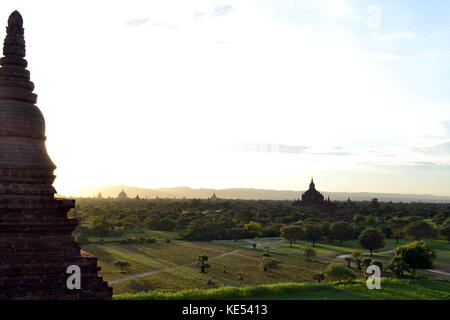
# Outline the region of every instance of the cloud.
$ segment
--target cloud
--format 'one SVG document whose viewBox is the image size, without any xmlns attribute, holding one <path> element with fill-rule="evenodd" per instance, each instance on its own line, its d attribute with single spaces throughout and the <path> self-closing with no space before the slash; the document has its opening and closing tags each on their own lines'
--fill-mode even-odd
<svg viewBox="0 0 450 320">
<path fill-rule="evenodd" d="M 410 40 L 418 38 L 419 36 L 416 34 L 408 32 L 399 32 L 397 33 L 385 34 L 380 36 L 381 39 L 386 40 L 399 40 L 397 39 L 406 40 Z"/>
<path fill-rule="evenodd" d="M 354 12 L 354 8 L 345 0 L 314 0 L 313 5 L 317 11 L 321 14 L 326 16 L 339 17 L 347 17 L 351 16 Z"/>
<path fill-rule="evenodd" d="M 433 155 L 450 155 L 450 141 L 444 143 L 432 146 L 426 147 L 424 147 L 414 148 L 414 152 L 415 151 L 426 154 Z"/>
<path fill-rule="evenodd" d="M 200 18 L 205 16 L 205 13 L 203 12 L 196 12 L 192 15 L 194 19 L 195 18 Z"/>
<path fill-rule="evenodd" d="M 305 146 L 296 146 L 280 144 L 260 143 L 247 143 L 243 144 L 232 145 L 232 149 L 236 151 L 253 152 L 274 153 L 291 154 L 295 154 L 304 153 L 311 147 Z"/>
<path fill-rule="evenodd" d="M 150 17 L 145 17 L 147 18 L 134 18 L 130 19 L 125 22 L 124 21 L 124 25 L 130 27 L 134 26 L 138 26 L 147 23 L 150 19 Z"/>
<path fill-rule="evenodd" d="M 234 7 L 230 5 L 221 5 L 223 6 L 218 6 L 213 8 L 212 10 L 205 12 L 195 12 L 192 16 L 197 19 L 206 17 L 210 16 L 215 17 L 225 16 L 233 12 L 234 11 Z"/>
<path fill-rule="evenodd" d="M 230 5 L 224 5 L 222 6 L 218 6 L 214 8 L 213 13 L 216 16 L 222 16 L 230 14 L 235 9 Z"/>
<path fill-rule="evenodd" d="M 356 153 L 344 151 L 330 151 L 330 152 L 312 153 L 311 154 L 317 155 L 334 156 L 346 156 L 353 155 Z"/>
<path fill-rule="evenodd" d="M 389 53 L 378 52 L 370 51 L 361 51 L 359 54 L 361 58 L 365 59 L 369 59 L 383 61 L 393 61 L 401 59 L 401 57 L 397 55 Z"/>
<path fill-rule="evenodd" d="M 446 129 L 448 135 L 450 135 L 450 121 L 443 121 L 442 123 L 441 121 L 441 126 L 445 129 Z"/>
<path fill-rule="evenodd" d="M 173 25 L 169 24 L 165 22 L 160 21 L 156 21 L 150 18 L 151 17 L 147 17 L 145 18 L 134 18 L 130 19 L 125 22 L 124 23 L 125 26 L 129 27 L 133 27 L 143 25 L 143 24 L 150 23 L 151 26 L 156 27 L 172 29 L 177 29 L 180 27 Z"/>
</svg>

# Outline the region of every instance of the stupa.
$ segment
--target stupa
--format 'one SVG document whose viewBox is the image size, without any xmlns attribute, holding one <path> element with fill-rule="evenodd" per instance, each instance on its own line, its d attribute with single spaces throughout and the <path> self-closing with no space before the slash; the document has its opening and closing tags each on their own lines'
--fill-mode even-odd
<svg viewBox="0 0 450 320">
<path fill-rule="evenodd" d="M 30 73 L 26 68 L 23 20 L 19 12 L 13 11 L 8 20 L 7 33 L 4 43 L 3 56 L 0 60 L 0 287 L 0 299 L 33 299 L 37 300 L 58 299 L 110 299 L 113 291 L 98 274 L 97 258 L 82 252 L 78 243 L 71 234 L 78 224 L 78 220 L 67 218 L 68 211 L 76 205 L 74 200 L 56 199 L 53 184 L 55 166 L 47 153 L 45 143 L 45 123 L 43 115 L 36 105 L 37 95 L 33 93 L 34 85 L 30 80 Z M 79 288 L 68 286 L 73 266 L 77 266 L 81 280 Z"/>
</svg>

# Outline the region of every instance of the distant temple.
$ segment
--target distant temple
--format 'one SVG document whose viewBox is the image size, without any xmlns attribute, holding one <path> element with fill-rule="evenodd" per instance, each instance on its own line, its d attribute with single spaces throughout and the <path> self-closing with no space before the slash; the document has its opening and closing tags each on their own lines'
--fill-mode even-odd
<svg viewBox="0 0 450 320">
<path fill-rule="evenodd" d="M 123 189 L 120 194 L 119 192 L 118 198 L 121 199 L 127 199 L 128 197 L 126 193 L 125 193 Z"/>
<path fill-rule="evenodd" d="M 103 197 L 100 191 L 97 196 L 97 199 L 103 199 Z"/>
<path fill-rule="evenodd" d="M 325 204 L 324 196 L 318 191 L 315 189 L 315 185 L 312 177 L 308 190 L 302 194 L 301 200 L 299 199 L 294 202 L 294 204 L 299 205 L 303 205 L 307 206 L 312 205 L 318 205 Z M 329 202 L 329 198 L 327 201 Z"/>
<path fill-rule="evenodd" d="M 221 200 L 216 196 L 215 192 L 212 196 L 212 197 L 209 198 L 209 200 L 214 200 L 212 201 Z"/>
</svg>

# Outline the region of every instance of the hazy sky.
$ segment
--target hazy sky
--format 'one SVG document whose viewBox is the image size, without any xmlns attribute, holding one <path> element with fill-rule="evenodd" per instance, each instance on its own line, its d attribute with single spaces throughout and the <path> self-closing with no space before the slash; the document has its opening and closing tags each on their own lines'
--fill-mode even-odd
<svg viewBox="0 0 450 320">
<path fill-rule="evenodd" d="M 9 13 L 17 8 L 24 16 L 29 66 L 38 96 L 38 105 L 46 117 L 49 154 L 57 166 L 55 186 L 63 195 L 86 186 L 122 184 L 144 187 L 189 186 L 194 187 L 245 187 L 300 190 L 306 188 L 312 175 L 320 191 L 364 191 L 450 195 L 450 1 L 347 1 L 343 0 L 289 1 L 204 0 L 116 1 L 37 1 L 1 0 L 0 5 L 0 23 L 5 26 Z"/>
</svg>

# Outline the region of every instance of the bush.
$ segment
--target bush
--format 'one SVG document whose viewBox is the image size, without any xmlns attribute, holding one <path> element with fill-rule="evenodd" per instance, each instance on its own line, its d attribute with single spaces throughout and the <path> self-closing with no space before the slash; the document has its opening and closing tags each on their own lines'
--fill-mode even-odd
<svg viewBox="0 0 450 320">
<path fill-rule="evenodd" d="M 317 254 L 317 250 L 308 246 L 306 246 L 302 248 L 302 250 L 304 254 L 308 260 L 312 257 L 316 256 Z"/>
<path fill-rule="evenodd" d="M 78 242 L 80 245 L 84 245 L 89 244 L 89 240 L 88 236 L 84 233 L 81 233 L 77 238 Z"/>
<path fill-rule="evenodd" d="M 333 263 L 329 265 L 328 266 L 325 272 L 326 276 L 329 281 L 333 281 L 348 280 L 356 278 L 355 274 L 349 269 L 344 266 L 345 265 L 334 263 Z"/>
<path fill-rule="evenodd" d="M 392 259 L 388 267 L 392 272 L 394 272 L 397 278 L 402 277 L 404 272 L 409 270 L 408 266 L 403 259 L 403 258 L 397 256 Z"/>
<path fill-rule="evenodd" d="M 383 269 L 383 263 L 380 261 L 376 260 L 372 260 L 371 263 L 371 265 L 375 265 L 379 267 L 381 272 Z"/>
<path fill-rule="evenodd" d="M 90 234 L 88 235 L 97 236 L 107 236 L 110 234 L 110 230 L 109 229 L 106 225 L 102 224 L 96 224 L 90 228 L 88 232 Z"/>
<path fill-rule="evenodd" d="M 394 252 L 394 257 L 401 257 L 408 267 L 412 269 L 414 274 L 416 269 L 429 269 L 433 268 L 433 260 L 437 257 L 434 251 L 430 249 L 428 245 L 421 241 L 416 241 L 408 244 L 397 247 Z"/>
<path fill-rule="evenodd" d="M 260 260 L 260 267 L 262 271 L 268 271 L 272 269 L 277 269 L 280 262 L 277 260 L 267 257 L 262 257 Z"/>
<path fill-rule="evenodd" d="M 318 283 L 322 282 L 320 281 L 325 279 L 325 275 L 322 273 L 317 273 L 313 275 L 312 278 L 314 280 L 318 282 Z"/>
</svg>

